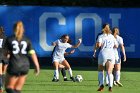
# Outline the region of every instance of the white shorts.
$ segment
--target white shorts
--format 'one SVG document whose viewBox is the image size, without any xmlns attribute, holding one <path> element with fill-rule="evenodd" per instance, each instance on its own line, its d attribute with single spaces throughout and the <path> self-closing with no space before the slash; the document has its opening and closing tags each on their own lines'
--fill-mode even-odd
<svg viewBox="0 0 140 93">
<path fill-rule="evenodd" d="M 106 62 L 110 61 L 112 64 L 115 64 L 115 59 L 106 59 L 98 58 L 98 64 L 101 65 L 105 66 Z"/>
<path fill-rule="evenodd" d="M 115 64 L 120 64 L 121 62 L 121 58 L 117 59 L 115 59 Z"/>
<path fill-rule="evenodd" d="M 53 58 L 52 63 L 56 62 L 61 63 L 66 59 L 64 58 Z"/>
<path fill-rule="evenodd" d="M 105 66 L 106 62 L 109 61 L 113 64 L 115 64 L 115 58 L 114 53 L 110 54 L 112 53 L 99 53 L 98 60 L 98 64 Z"/>
</svg>

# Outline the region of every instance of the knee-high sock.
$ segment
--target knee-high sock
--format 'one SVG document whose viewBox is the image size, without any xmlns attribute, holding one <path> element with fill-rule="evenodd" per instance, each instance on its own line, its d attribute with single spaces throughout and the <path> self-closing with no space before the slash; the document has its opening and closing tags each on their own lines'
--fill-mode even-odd
<svg viewBox="0 0 140 93">
<path fill-rule="evenodd" d="M 69 67 L 68 71 L 71 78 L 73 76 L 72 71 L 71 67 L 70 69 Z"/>
<path fill-rule="evenodd" d="M 6 93 L 17 93 L 13 90 L 15 89 L 7 88 L 6 89 Z"/>
<path fill-rule="evenodd" d="M 21 93 L 21 90 L 15 90 L 14 89 L 15 93 Z"/>
<path fill-rule="evenodd" d="M 0 87 L 4 86 L 3 85 L 2 75 L 0 75 Z"/>
<path fill-rule="evenodd" d="M 118 81 L 119 83 L 120 79 L 120 71 L 116 71 L 116 76 L 115 74 L 116 81 Z"/>
<path fill-rule="evenodd" d="M 54 71 L 54 77 L 55 75 L 56 79 L 59 79 L 59 71 L 57 70 Z"/>
<path fill-rule="evenodd" d="M 113 87 L 113 77 L 112 73 L 110 74 L 108 74 L 109 86 L 109 87 Z"/>
<path fill-rule="evenodd" d="M 104 75 L 103 71 L 99 71 L 98 74 L 99 86 L 104 85 Z"/>
<path fill-rule="evenodd" d="M 109 84 L 108 75 L 106 71 L 106 78 L 105 76 L 106 84 Z"/>
<path fill-rule="evenodd" d="M 63 77 L 66 78 L 66 73 L 65 68 L 62 68 L 61 71 Z"/>
</svg>

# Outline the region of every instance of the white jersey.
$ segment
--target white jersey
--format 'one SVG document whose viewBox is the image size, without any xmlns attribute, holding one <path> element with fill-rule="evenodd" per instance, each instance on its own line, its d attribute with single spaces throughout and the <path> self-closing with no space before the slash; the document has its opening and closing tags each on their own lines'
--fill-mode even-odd
<svg viewBox="0 0 140 93">
<path fill-rule="evenodd" d="M 107 62 L 105 61 L 109 60 L 113 61 L 114 64 L 115 60 L 114 47 L 114 45 L 117 45 L 117 41 L 116 40 L 112 34 L 103 34 L 101 35 L 100 35 L 97 41 L 97 42 L 101 43 L 101 49 L 98 56 L 99 62 L 99 64 L 101 64 L 103 63 L 104 66 L 106 64 L 102 62 Z"/>
<path fill-rule="evenodd" d="M 122 36 L 121 38 L 118 34 L 116 37 L 117 45 L 118 43 L 118 48 L 114 48 L 114 50 L 116 57 L 118 57 L 119 60 L 121 58 L 121 54 L 120 53 L 121 49 L 120 45 L 121 45 L 125 44 L 123 42 Z"/>
<path fill-rule="evenodd" d="M 71 48 L 73 46 L 71 44 L 67 43 L 63 43 L 61 39 L 59 39 L 55 41 L 56 45 L 56 47 L 53 53 L 53 59 L 64 59 L 64 55 L 65 51 L 67 48 Z"/>
</svg>

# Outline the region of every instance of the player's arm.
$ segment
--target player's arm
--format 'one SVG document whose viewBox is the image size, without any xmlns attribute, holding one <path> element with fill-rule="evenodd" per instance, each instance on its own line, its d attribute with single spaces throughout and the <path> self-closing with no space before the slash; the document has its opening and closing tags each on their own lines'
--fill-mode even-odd
<svg viewBox="0 0 140 93">
<path fill-rule="evenodd" d="M 95 43 L 93 50 L 93 55 L 94 59 L 96 56 L 96 52 L 98 49 L 96 44 Z"/>
<path fill-rule="evenodd" d="M 30 50 L 29 53 L 30 54 L 34 64 L 36 68 L 35 71 L 36 75 L 38 75 L 40 71 L 40 68 L 37 56 L 34 50 Z"/>
<path fill-rule="evenodd" d="M 80 38 L 79 40 L 78 38 L 78 43 L 77 44 L 72 46 L 72 48 L 76 48 L 79 47 L 82 41 L 82 38 Z"/>
<path fill-rule="evenodd" d="M 122 39 L 121 37 L 119 41 L 122 52 L 123 56 L 123 61 L 126 62 L 126 58 L 125 49 L 123 41 L 123 37 Z"/>
<path fill-rule="evenodd" d="M 64 55 L 65 56 L 72 54 L 75 52 L 75 49 L 74 49 L 69 52 L 65 52 Z"/>
<path fill-rule="evenodd" d="M 56 42 L 52 42 L 52 46 L 56 46 Z"/>
<path fill-rule="evenodd" d="M 122 51 L 123 57 L 124 58 L 123 61 L 126 62 L 126 57 L 124 44 L 121 44 L 120 46 Z"/>
<path fill-rule="evenodd" d="M 114 48 L 118 48 L 118 44 L 116 39 L 114 37 Z"/>
<path fill-rule="evenodd" d="M 40 68 L 37 56 L 35 51 L 32 46 L 31 42 L 29 40 L 27 51 L 28 49 L 28 53 L 31 57 L 35 66 L 35 73 L 37 76 L 40 72 Z"/>
</svg>

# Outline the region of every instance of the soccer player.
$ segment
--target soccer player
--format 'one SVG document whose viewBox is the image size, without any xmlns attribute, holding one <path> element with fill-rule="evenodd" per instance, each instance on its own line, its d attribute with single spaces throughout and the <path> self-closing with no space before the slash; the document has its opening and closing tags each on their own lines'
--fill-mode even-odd
<svg viewBox="0 0 140 93">
<path fill-rule="evenodd" d="M 98 37 L 96 45 L 98 45 L 95 47 L 100 48 L 101 48 L 101 49 L 98 56 L 98 70 L 99 70 L 98 74 L 99 86 L 100 86 L 98 90 L 98 91 L 102 91 L 104 88 L 104 67 L 106 66 L 107 73 L 108 75 L 109 85 L 109 89 L 110 93 L 112 91 L 113 83 L 113 78 L 112 71 L 114 67 L 115 61 L 115 56 L 113 48 L 116 47 L 117 49 L 117 42 L 113 35 L 111 33 L 110 29 L 109 24 L 104 24 L 103 27 L 103 34 L 102 34 Z"/>
<path fill-rule="evenodd" d="M 54 77 L 52 81 L 57 82 L 59 81 L 59 73 L 58 69 L 60 68 L 64 68 L 64 67 L 68 70 L 70 75 L 70 79 L 75 82 L 75 80 L 72 73 L 72 70 L 69 64 L 65 58 L 64 57 L 65 50 L 68 48 L 76 48 L 81 44 L 82 40 L 83 39 L 79 39 L 79 41 L 76 45 L 72 45 L 68 43 L 69 41 L 70 40 L 68 35 L 62 35 L 64 36 L 60 36 L 62 37 L 51 44 L 54 46 L 56 46 L 56 47 L 53 54 L 53 64 L 55 69 L 54 74 L 55 77 Z"/>
<path fill-rule="evenodd" d="M 38 75 L 40 71 L 40 67 L 38 61 L 35 51 L 32 46 L 32 45 L 30 41 L 27 37 L 25 37 L 24 33 L 24 29 L 23 22 L 21 21 L 19 21 L 15 23 L 14 28 L 14 35 L 7 37 L 6 43 L 8 51 L 10 55 L 9 62 L 9 64 L 7 68 L 6 81 L 6 92 L 9 93 L 21 93 L 21 91 L 26 79 L 28 71 L 29 71 L 29 56 L 30 54 L 32 59 L 35 66 L 35 71 L 36 75 Z"/>
<path fill-rule="evenodd" d="M 64 79 L 64 81 L 68 81 L 67 77 L 66 76 L 66 72 L 65 67 L 63 68 L 58 69 L 61 70 L 61 73 Z M 64 55 L 65 56 L 72 54 L 75 52 L 75 49 L 74 49 L 69 52 L 65 52 Z M 56 47 L 57 46 L 55 46 L 52 52 L 51 57 L 53 57 L 53 53 Z M 54 77 L 55 77 L 55 76 L 54 75 Z M 54 79 L 53 80 L 54 82 Z"/>
<path fill-rule="evenodd" d="M 118 45 L 118 48 L 114 48 L 115 54 L 115 64 L 114 73 L 115 77 L 114 75 L 115 79 L 114 83 L 121 87 L 123 86 L 120 82 L 120 76 L 121 72 L 120 74 L 121 68 L 121 56 L 120 52 L 122 51 L 123 57 L 123 61 L 126 62 L 126 57 L 125 50 L 124 46 L 123 39 L 120 35 L 119 37 L 119 28 L 118 27 L 114 27 L 112 31 L 112 33 L 117 41 Z"/>
<path fill-rule="evenodd" d="M 6 47 L 5 49 L 6 45 L 5 43 L 6 39 L 6 35 L 4 33 L 4 29 L 1 25 L 0 28 L 0 93 L 3 92 L 4 78 L 4 77 L 8 63 L 7 57 L 6 53 L 7 55 L 6 51 Z"/>
</svg>

